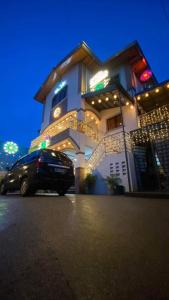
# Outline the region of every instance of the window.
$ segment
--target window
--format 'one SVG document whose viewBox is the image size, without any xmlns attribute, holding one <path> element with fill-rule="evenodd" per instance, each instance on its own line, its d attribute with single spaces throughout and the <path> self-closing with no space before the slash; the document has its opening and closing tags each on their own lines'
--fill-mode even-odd
<svg viewBox="0 0 169 300">
<path fill-rule="evenodd" d="M 53 98 L 52 103 L 52 108 L 55 106 L 62 100 L 67 96 L 67 86 L 63 87 Z"/>
<path fill-rule="evenodd" d="M 107 119 L 107 130 L 109 131 L 114 129 L 122 125 L 122 117 L 120 113 L 119 115 L 117 115 L 109 119 Z"/>
</svg>

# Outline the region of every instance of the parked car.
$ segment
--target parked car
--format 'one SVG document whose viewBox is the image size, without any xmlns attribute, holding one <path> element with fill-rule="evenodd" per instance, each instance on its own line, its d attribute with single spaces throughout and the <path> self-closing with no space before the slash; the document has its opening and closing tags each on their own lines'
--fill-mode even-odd
<svg viewBox="0 0 169 300">
<path fill-rule="evenodd" d="M 63 195 L 66 193 L 70 186 L 72 186 L 74 182 L 74 175 L 73 164 L 67 155 L 61 152 L 47 149 L 35 151 L 19 159 L 7 173 L 1 182 L 0 191 L 0 195 L 5 195 L 8 191 L 12 191 L 19 190 L 22 196 L 27 196 L 32 195 L 39 189 L 45 190 L 47 189 L 56 191 L 59 195 Z"/>
</svg>

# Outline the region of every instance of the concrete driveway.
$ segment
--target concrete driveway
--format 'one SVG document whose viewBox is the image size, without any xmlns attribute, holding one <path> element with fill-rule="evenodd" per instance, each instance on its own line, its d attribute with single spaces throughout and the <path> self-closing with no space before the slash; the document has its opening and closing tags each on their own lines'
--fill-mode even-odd
<svg viewBox="0 0 169 300">
<path fill-rule="evenodd" d="M 50 300 L 84 299 L 101 300 L 130 299 L 141 300 L 169 299 L 169 200 L 136 198 L 104 196 L 76 195 L 68 195 L 64 197 L 50 196 L 37 196 L 29 198 L 22 198 L 18 195 L 0 196 L 0 299 L 37 300 Z"/>
</svg>

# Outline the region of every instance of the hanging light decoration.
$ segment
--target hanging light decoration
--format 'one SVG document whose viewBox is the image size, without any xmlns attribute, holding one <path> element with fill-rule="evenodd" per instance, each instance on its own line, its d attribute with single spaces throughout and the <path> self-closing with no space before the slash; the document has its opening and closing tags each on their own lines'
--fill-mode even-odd
<svg viewBox="0 0 169 300">
<path fill-rule="evenodd" d="M 10 154 L 14 154 L 18 152 L 19 148 L 17 144 L 11 141 L 6 142 L 3 147 L 3 148 L 5 152 L 6 153 L 12 155 Z"/>
<path fill-rule="evenodd" d="M 141 74 L 140 79 L 140 81 L 144 82 L 148 80 L 152 77 L 152 71 L 148 69 L 147 69 Z"/>
</svg>

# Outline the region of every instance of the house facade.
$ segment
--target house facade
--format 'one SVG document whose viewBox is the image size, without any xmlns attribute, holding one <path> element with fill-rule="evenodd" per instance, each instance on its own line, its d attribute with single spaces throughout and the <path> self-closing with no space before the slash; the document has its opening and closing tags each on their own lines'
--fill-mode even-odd
<svg viewBox="0 0 169 300">
<path fill-rule="evenodd" d="M 131 136 L 131 132 L 133 132 L 141 127 L 140 118 L 147 113 L 159 106 L 152 101 L 147 106 L 146 102 L 150 93 L 146 91 L 153 91 L 159 85 L 138 43 L 134 42 L 126 48 L 109 59 L 105 62 L 100 61 L 89 48 L 86 43 L 83 42 L 75 49 L 55 67 L 54 67 L 41 87 L 35 95 L 35 99 L 43 105 L 43 114 L 40 135 L 31 142 L 30 152 L 40 148 L 48 148 L 64 152 L 73 160 L 75 169 L 75 188 L 77 193 L 84 192 L 84 179 L 89 172 L 97 176 L 95 189 L 95 193 L 100 194 L 104 194 L 108 193 L 107 187 L 104 178 L 111 175 L 119 177 L 126 191 L 138 190 L 138 181 L 133 150 Z M 164 85 L 165 95 L 169 90 L 166 82 Z M 163 104 L 167 104 L 165 100 Z"/>
</svg>

